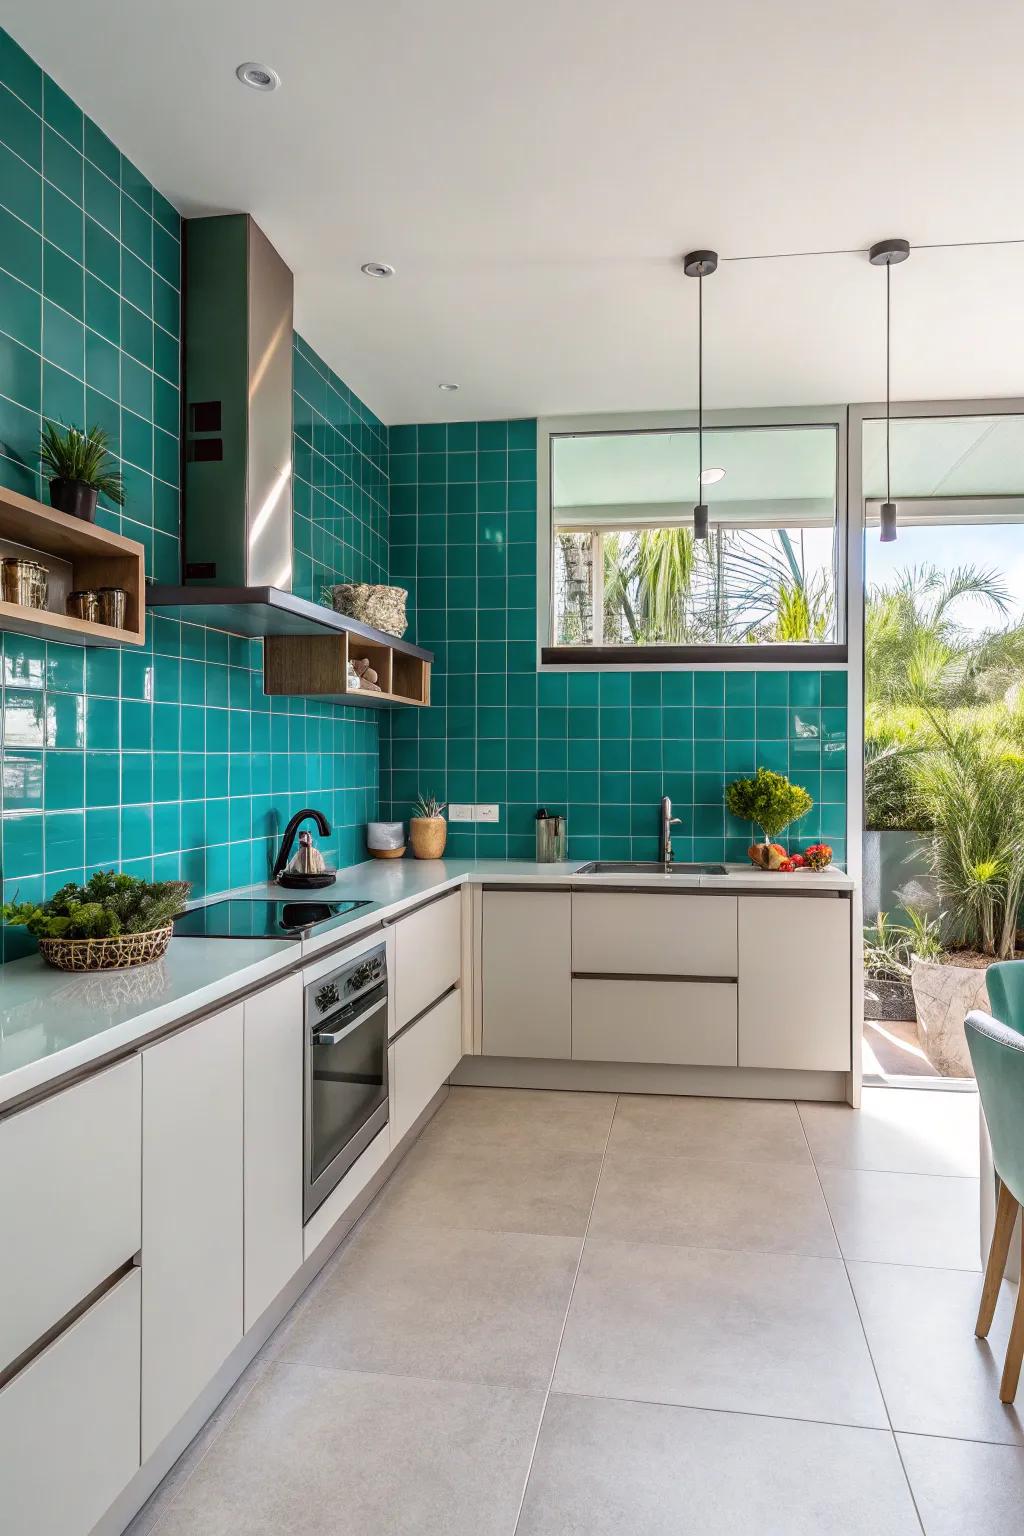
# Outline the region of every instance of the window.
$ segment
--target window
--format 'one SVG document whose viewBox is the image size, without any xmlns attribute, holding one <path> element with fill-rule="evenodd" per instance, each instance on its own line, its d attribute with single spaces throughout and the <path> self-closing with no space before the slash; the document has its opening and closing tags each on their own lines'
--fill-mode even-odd
<svg viewBox="0 0 1024 1536">
<path fill-rule="evenodd" d="M 559 662 L 718 659 L 736 649 L 746 659 L 752 647 L 770 647 L 763 659 L 791 657 L 809 646 L 839 659 L 843 637 L 837 499 L 840 430 L 834 421 L 811 425 L 716 426 L 704 432 L 705 500 L 709 508 L 709 539 L 700 542 L 693 537 L 693 503 L 698 474 L 698 442 L 693 429 L 553 432 L 550 438 L 551 548 L 550 619 L 543 660 Z"/>
</svg>

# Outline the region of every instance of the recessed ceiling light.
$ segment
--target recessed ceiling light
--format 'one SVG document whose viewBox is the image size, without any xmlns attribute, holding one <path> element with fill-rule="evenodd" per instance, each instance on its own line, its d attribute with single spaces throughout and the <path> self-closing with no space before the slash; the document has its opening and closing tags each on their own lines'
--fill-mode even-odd
<svg viewBox="0 0 1024 1536">
<path fill-rule="evenodd" d="M 280 77 L 276 71 L 269 67 L 251 61 L 239 65 L 236 70 L 236 76 L 245 85 L 255 90 L 266 92 L 277 90 L 281 83 Z"/>
<path fill-rule="evenodd" d="M 442 382 L 438 384 L 438 389 L 443 392 L 454 392 L 458 391 L 460 386 L 456 383 L 448 382 Z"/>
<path fill-rule="evenodd" d="M 719 467 L 710 467 L 704 469 L 699 477 L 702 484 L 712 484 L 720 481 L 726 476 L 726 469 Z"/>
<path fill-rule="evenodd" d="M 388 278 L 394 275 L 395 271 L 394 267 L 386 263 L 371 261 L 362 264 L 361 270 L 365 275 L 376 278 Z"/>
</svg>

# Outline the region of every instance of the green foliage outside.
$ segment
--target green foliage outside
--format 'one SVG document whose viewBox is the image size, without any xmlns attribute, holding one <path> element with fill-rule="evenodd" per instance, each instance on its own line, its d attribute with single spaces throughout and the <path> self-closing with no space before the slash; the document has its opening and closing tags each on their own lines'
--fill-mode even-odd
<svg viewBox="0 0 1024 1536">
<path fill-rule="evenodd" d="M 812 808 L 813 800 L 806 790 L 790 782 L 786 777 L 763 767 L 758 769 L 754 777 L 735 781 L 727 786 L 725 798 L 727 808 L 731 814 L 741 820 L 759 825 L 767 842 L 774 841 L 784 829 Z"/>
<path fill-rule="evenodd" d="M 189 883 L 177 881 L 151 883 L 111 871 L 97 871 L 84 886 L 69 882 L 43 904 L 10 902 L 0 908 L 0 916 L 6 924 L 25 927 L 35 938 L 96 939 L 145 932 L 165 926 L 183 911 L 190 891 Z"/>
</svg>

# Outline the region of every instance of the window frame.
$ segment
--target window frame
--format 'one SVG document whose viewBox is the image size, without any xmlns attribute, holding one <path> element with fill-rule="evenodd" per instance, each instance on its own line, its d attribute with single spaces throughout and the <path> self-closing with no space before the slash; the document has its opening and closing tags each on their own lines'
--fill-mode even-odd
<svg viewBox="0 0 1024 1536">
<path fill-rule="evenodd" d="M 848 407 L 842 406 L 704 411 L 705 430 L 720 427 L 775 427 L 832 426 L 836 432 L 836 600 L 837 640 L 794 644 L 655 645 L 651 646 L 604 645 L 562 646 L 552 645 L 553 587 L 553 526 L 551 496 L 553 440 L 566 436 L 697 430 L 697 412 L 640 413 L 538 418 L 537 429 L 537 666 L 539 671 L 566 671 L 598 667 L 624 670 L 713 668 L 720 670 L 796 669 L 846 665 L 848 659 L 847 528 L 847 463 Z"/>
</svg>

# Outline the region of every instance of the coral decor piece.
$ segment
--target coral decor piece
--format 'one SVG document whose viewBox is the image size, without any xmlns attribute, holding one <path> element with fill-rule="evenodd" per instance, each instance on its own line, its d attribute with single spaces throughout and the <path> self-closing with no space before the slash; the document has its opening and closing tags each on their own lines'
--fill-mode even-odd
<svg viewBox="0 0 1024 1536">
<path fill-rule="evenodd" d="M 833 851 L 831 847 L 823 843 L 813 844 L 806 849 L 803 856 L 808 868 L 814 871 L 821 871 L 827 869 L 832 864 Z"/>
<path fill-rule="evenodd" d="M 353 658 L 349 664 L 357 679 L 357 687 L 363 691 L 379 693 L 383 692 L 378 681 L 378 674 L 367 658 Z"/>
</svg>

